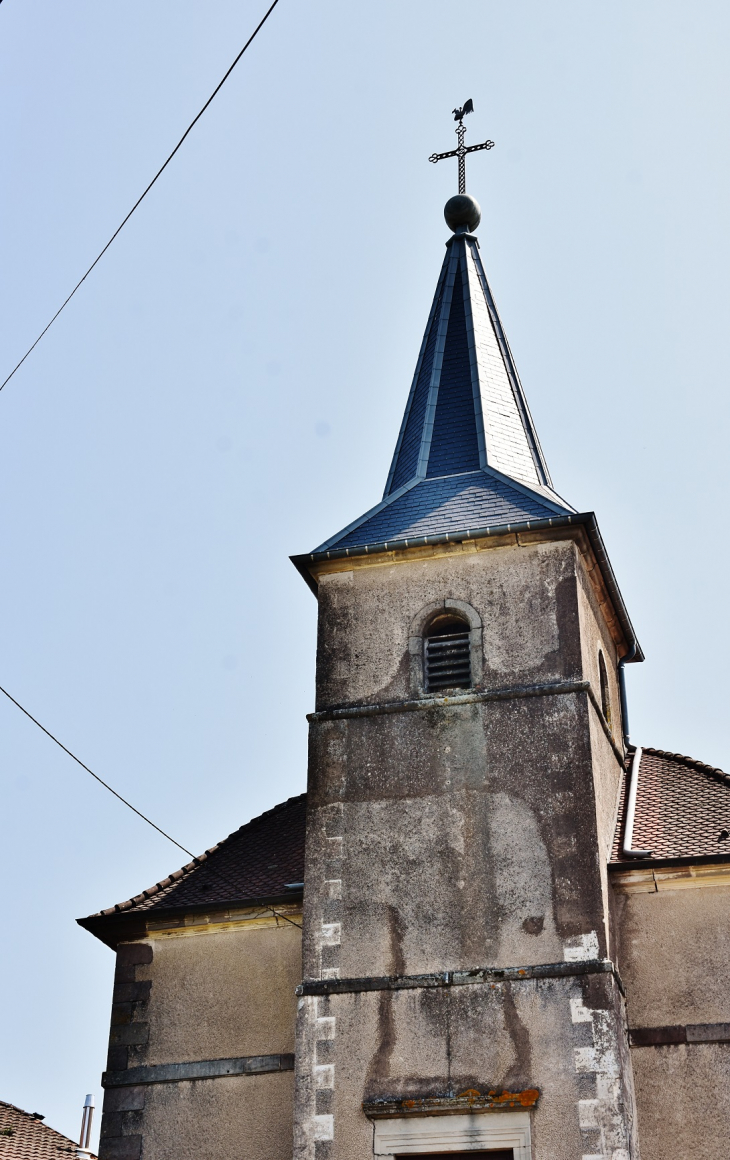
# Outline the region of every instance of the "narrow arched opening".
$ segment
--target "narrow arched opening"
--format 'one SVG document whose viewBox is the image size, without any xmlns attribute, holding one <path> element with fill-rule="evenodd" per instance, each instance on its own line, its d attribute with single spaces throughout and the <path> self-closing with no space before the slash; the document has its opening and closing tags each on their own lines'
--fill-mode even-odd
<svg viewBox="0 0 730 1160">
<path fill-rule="evenodd" d="M 470 625 L 464 618 L 449 613 L 437 616 L 429 624 L 424 634 L 424 682 L 426 690 L 430 692 L 453 688 L 470 688 L 472 684 Z"/>
<path fill-rule="evenodd" d="M 606 666 L 602 652 L 599 650 L 598 656 L 601 705 L 602 712 L 607 724 L 611 729 L 611 711 L 610 694 Z"/>
</svg>

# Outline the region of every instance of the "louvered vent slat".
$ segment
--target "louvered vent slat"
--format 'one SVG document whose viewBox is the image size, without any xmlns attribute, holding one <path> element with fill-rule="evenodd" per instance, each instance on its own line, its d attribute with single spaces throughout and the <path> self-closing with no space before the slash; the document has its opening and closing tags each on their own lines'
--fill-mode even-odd
<svg viewBox="0 0 730 1160">
<path fill-rule="evenodd" d="M 469 688 L 471 683 L 470 636 L 468 631 L 429 637 L 425 642 L 425 669 L 426 687 L 429 692 L 447 688 Z"/>
</svg>

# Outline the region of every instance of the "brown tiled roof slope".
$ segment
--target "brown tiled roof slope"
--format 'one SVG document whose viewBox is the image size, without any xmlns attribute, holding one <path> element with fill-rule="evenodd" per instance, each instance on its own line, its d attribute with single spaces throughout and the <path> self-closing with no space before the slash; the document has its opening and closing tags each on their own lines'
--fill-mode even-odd
<svg viewBox="0 0 730 1160">
<path fill-rule="evenodd" d="M 291 798 L 248 822 L 198 858 L 134 897 L 80 921 L 160 910 L 180 909 L 278 898 L 287 894 L 287 884 L 303 882 L 306 794 Z"/>
<path fill-rule="evenodd" d="M 730 855 L 730 774 L 689 757 L 652 748 L 643 748 L 639 771 L 636 810 L 632 845 L 636 849 L 652 849 L 651 860 L 697 857 L 721 857 Z M 623 841 L 627 778 L 625 774 L 612 855 L 612 863 L 635 863 L 635 859 L 625 858 L 620 851 Z M 626 761 L 629 770 L 633 756 L 632 751 Z"/>
<path fill-rule="evenodd" d="M 64 1157 L 76 1157 L 77 1146 L 74 1142 L 45 1124 L 35 1115 L 26 1112 L 9 1103 L 0 1101 L 0 1160 L 60 1160 Z"/>
</svg>

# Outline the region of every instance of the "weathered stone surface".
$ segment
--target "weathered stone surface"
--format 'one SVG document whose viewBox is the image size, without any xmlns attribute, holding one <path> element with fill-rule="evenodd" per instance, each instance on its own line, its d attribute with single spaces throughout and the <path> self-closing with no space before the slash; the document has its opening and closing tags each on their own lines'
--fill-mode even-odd
<svg viewBox="0 0 730 1160">
<path fill-rule="evenodd" d="M 654 891 L 617 895 L 616 902 L 618 963 L 630 996 L 631 1025 L 638 1027 L 730 1021 L 730 988 L 720 981 L 727 979 L 730 960 L 730 892 L 726 886 Z"/>
<path fill-rule="evenodd" d="M 472 635 L 480 633 L 479 685 L 484 690 L 564 683 L 562 692 L 430 707 L 423 711 L 376 711 L 311 721 L 303 965 L 305 979 L 412 975 L 607 957 L 610 945 L 609 892 L 605 866 L 613 831 L 622 767 L 587 689 L 564 684 L 598 680 L 599 647 L 610 670 L 614 703 L 616 650 L 573 539 L 424 558 L 328 575 L 321 584 L 316 709 L 362 705 L 379 706 L 424 695 L 418 667 L 419 639 L 432 608 L 468 609 Z M 622 998 L 612 974 L 318 996 L 303 994 L 299 1005 L 295 1150 L 296 1160 L 317 1160 L 317 1143 L 328 1140 L 333 1158 L 364 1160 L 372 1153 L 372 1128 L 360 1107 L 363 1100 L 422 1098 L 473 1089 L 540 1089 L 540 1102 L 532 1114 L 533 1154 L 544 1160 L 578 1160 L 585 1155 L 628 1157 L 632 1141 L 633 1089 Z M 333 896 L 342 904 L 335 922 L 328 908 Z"/>
<path fill-rule="evenodd" d="M 730 1122 L 730 1044 L 684 1044 L 673 1046 L 632 1048 L 632 1057 L 635 1076 L 642 1160 L 717 1160 L 728 1155 L 728 1126 Z"/>
<path fill-rule="evenodd" d="M 142 1139 L 140 1135 L 135 1136 L 122 1136 L 101 1138 L 99 1148 L 99 1160 L 138 1160 L 141 1155 Z"/>
<path fill-rule="evenodd" d="M 158 1160 L 199 1160 L 203 1157 L 214 1156 L 223 1160 L 286 1160 L 292 1153 L 293 1072 L 282 1072 L 258 1076 L 247 1076 L 156 1085 L 148 1089 L 144 1146 L 146 1155 Z"/>
<path fill-rule="evenodd" d="M 238 931 L 156 939 L 151 1002 L 149 1006 L 150 1042 L 144 1065 L 293 1052 L 296 1011 L 295 988 L 301 976 L 300 933 L 292 924 L 283 923 L 250 930 L 242 922 Z"/>
<path fill-rule="evenodd" d="M 105 1116 L 110 1113 L 134 1110 L 143 1110 L 145 1105 L 145 1095 L 146 1089 L 142 1087 L 127 1086 L 125 1087 L 106 1091 L 104 1099 L 104 1110 Z"/>
<path fill-rule="evenodd" d="M 148 942 L 120 946 L 114 1009 L 108 1069 L 115 1083 L 123 1082 L 126 1068 L 140 1068 L 146 1085 L 109 1087 L 105 1094 L 100 1156 L 112 1160 L 139 1160 L 140 1156 L 163 1160 L 198 1160 L 201 1155 L 214 1154 L 222 1160 L 237 1160 L 242 1155 L 253 1160 L 280 1160 L 291 1153 L 293 1109 L 293 1072 L 270 1070 L 272 1056 L 289 1069 L 293 1062 L 296 1001 L 294 990 L 301 977 L 301 936 L 296 926 L 271 919 L 255 924 L 229 924 L 225 931 L 196 933 L 175 926 L 152 933 Z M 178 1080 L 179 1067 L 166 1070 L 164 1065 L 242 1057 L 266 1057 L 248 1060 L 247 1074 L 229 1076 L 208 1065 L 213 1078 Z M 155 1083 L 155 1064 L 170 1082 Z"/>
</svg>

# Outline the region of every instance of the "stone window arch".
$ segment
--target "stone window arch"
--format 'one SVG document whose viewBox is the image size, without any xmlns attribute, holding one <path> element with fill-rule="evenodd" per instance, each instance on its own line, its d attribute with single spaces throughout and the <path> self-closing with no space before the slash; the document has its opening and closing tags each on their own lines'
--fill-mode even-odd
<svg viewBox="0 0 730 1160">
<path fill-rule="evenodd" d="M 456 598 L 446 597 L 422 608 L 410 624 L 409 643 L 412 694 L 417 696 L 446 694 L 449 688 L 463 690 L 477 686 L 481 683 L 483 666 L 482 645 L 482 621 L 475 609 L 467 603 Z M 444 643 L 448 651 L 456 644 L 456 652 L 451 651 L 451 659 L 463 661 L 456 668 L 454 684 L 447 685 L 435 675 L 450 666 L 439 664 L 438 654 L 443 651 Z M 465 634 L 468 640 L 468 670 L 463 663 Z M 449 636 L 460 637 L 461 641 L 444 639 Z"/>
</svg>

